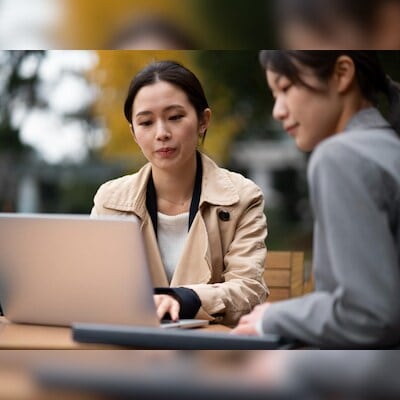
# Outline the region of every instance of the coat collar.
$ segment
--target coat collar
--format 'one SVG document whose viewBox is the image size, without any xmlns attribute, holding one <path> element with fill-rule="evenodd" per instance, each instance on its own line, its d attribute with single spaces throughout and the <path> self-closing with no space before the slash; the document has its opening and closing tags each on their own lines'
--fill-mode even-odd
<svg viewBox="0 0 400 400">
<path fill-rule="evenodd" d="M 145 165 L 135 174 L 122 178 L 120 182 L 116 181 L 115 189 L 109 199 L 104 203 L 104 207 L 115 210 L 125 212 L 133 212 L 143 220 L 147 214 L 146 203 L 146 189 L 151 170 L 151 163 Z M 239 202 L 239 194 L 228 175 L 228 171 L 217 166 L 217 164 L 204 154 L 200 154 L 203 166 L 203 173 L 202 188 L 199 207 L 204 203 L 209 203 L 214 205 L 229 206 Z"/>
<path fill-rule="evenodd" d="M 345 128 L 344 131 L 356 131 L 368 129 L 386 129 L 390 128 L 390 125 L 386 119 L 382 115 L 378 109 L 374 107 L 370 107 L 361 110 L 358 112 L 350 119 Z"/>
<path fill-rule="evenodd" d="M 108 199 L 104 202 L 104 207 L 107 208 L 123 212 L 134 212 L 139 218 L 144 219 L 147 211 L 146 206 L 146 189 L 151 170 L 151 165 L 148 163 L 141 168 L 137 173 L 115 180 L 115 189 Z"/>
<path fill-rule="evenodd" d="M 203 173 L 202 192 L 200 200 L 200 206 L 204 203 L 209 203 L 215 205 L 229 206 L 239 202 L 239 193 L 232 182 L 226 169 L 219 168 L 215 162 L 202 153 Z"/>
</svg>

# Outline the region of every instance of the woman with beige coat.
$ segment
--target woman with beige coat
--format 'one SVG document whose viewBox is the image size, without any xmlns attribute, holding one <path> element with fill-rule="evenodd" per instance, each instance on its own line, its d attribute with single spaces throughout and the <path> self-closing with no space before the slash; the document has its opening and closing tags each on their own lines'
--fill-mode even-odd
<svg viewBox="0 0 400 400">
<path fill-rule="evenodd" d="M 263 196 L 260 190 L 254 183 L 240 175 L 218 167 L 211 159 L 197 150 L 199 143 L 204 140 L 211 116 L 211 111 L 200 83 L 193 73 L 178 63 L 170 61 L 153 62 L 140 71 L 132 80 L 125 103 L 124 111 L 134 138 L 149 162 L 136 173 L 110 181 L 101 186 L 95 197 L 92 215 L 135 215 L 140 219 L 153 283 L 156 288 L 154 297 L 160 319 L 167 313 L 174 320 L 181 318 L 201 318 L 231 326 L 235 325 L 241 316 L 251 311 L 254 306 L 265 301 L 267 290 L 263 278 L 266 250 L 264 241 L 267 233 Z"/>
</svg>

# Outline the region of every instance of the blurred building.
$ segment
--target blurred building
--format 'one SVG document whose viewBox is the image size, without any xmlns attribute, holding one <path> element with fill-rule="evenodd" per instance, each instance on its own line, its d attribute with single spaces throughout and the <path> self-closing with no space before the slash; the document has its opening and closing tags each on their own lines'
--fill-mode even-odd
<svg viewBox="0 0 400 400">
<path fill-rule="evenodd" d="M 22 164 L 18 165 L 15 204 L 11 205 L 8 211 L 35 213 L 39 212 L 52 213 L 64 213 L 87 214 L 91 211 L 93 197 L 99 186 L 105 181 L 121 175 L 126 171 L 126 167 L 120 163 L 107 163 L 97 160 L 89 160 L 79 164 L 62 164 L 50 165 L 42 161 L 31 159 Z"/>
<path fill-rule="evenodd" d="M 261 189 L 264 195 L 266 204 L 270 207 L 276 206 L 281 201 L 281 197 L 278 191 L 274 188 L 273 175 L 274 172 L 288 168 L 293 168 L 301 173 L 306 169 L 306 161 L 303 154 L 297 149 L 293 141 L 259 140 L 254 141 L 238 142 L 233 145 L 231 159 L 232 165 L 236 168 L 246 171 L 247 177 L 255 182 Z"/>
</svg>

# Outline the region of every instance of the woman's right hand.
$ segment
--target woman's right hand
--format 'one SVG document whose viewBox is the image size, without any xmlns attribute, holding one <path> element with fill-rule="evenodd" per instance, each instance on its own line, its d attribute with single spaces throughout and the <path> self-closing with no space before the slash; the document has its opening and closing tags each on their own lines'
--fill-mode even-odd
<svg viewBox="0 0 400 400">
<path fill-rule="evenodd" d="M 238 324 L 235 328 L 231 330 L 231 334 L 247 335 L 254 336 L 259 335 L 259 332 L 257 330 L 257 326 L 260 322 L 265 312 L 271 304 L 269 301 L 264 303 L 256 306 L 250 313 L 245 315 L 241 317 Z"/>
<path fill-rule="evenodd" d="M 178 321 L 179 319 L 180 304 L 175 298 L 169 295 L 153 295 L 157 311 L 158 319 L 162 320 L 166 313 L 169 313 L 173 321 Z"/>
</svg>

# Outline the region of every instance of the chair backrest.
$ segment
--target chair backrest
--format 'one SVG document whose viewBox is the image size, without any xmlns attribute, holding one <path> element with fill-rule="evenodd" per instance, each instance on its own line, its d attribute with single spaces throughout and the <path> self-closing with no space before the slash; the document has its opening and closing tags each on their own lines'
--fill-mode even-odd
<svg viewBox="0 0 400 400">
<path fill-rule="evenodd" d="M 304 286 L 305 286 L 304 277 L 304 253 L 297 251 L 268 251 L 265 263 L 265 267 L 264 278 L 270 291 L 270 295 L 266 301 L 275 301 L 288 299 L 292 297 L 299 296 L 305 293 Z"/>
</svg>

